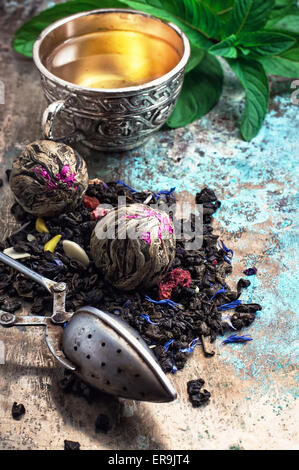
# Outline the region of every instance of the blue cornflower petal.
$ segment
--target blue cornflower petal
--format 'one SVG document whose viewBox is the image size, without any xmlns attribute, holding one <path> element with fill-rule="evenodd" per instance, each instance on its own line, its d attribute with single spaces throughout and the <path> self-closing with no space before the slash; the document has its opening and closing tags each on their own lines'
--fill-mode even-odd
<svg viewBox="0 0 299 470">
<path fill-rule="evenodd" d="M 221 293 L 225 293 L 226 291 L 225 287 L 223 285 L 222 288 L 213 295 L 210 299 L 211 302 L 215 297 L 216 296 Z"/>
<path fill-rule="evenodd" d="M 236 329 L 233 325 L 231 321 L 231 319 L 230 315 L 225 315 L 223 316 L 222 317 L 222 321 L 227 323 L 233 330 L 237 330 Z"/>
<path fill-rule="evenodd" d="M 226 253 L 226 256 L 224 256 L 224 259 L 231 264 L 231 260 L 233 257 L 233 250 L 227 248 L 223 241 L 222 240 L 220 241 L 222 246 L 221 247 L 219 243 L 218 242 L 218 246 L 223 249 Z"/>
<path fill-rule="evenodd" d="M 164 190 L 157 192 L 159 193 L 154 193 L 155 198 L 158 198 L 162 196 L 162 195 L 169 196 L 174 192 L 176 188 L 174 187 L 169 190 L 170 191 Z"/>
<path fill-rule="evenodd" d="M 171 373 L 175 374 L 177 371 L 178 370 L 176 365 L 174 361 L 174 355 L 173 350 L 171 354 L 172 356 L 172 366 Z"/>
<path fill-rule="evenodd" d="M 118 180 L 115 182 L 127 188 L 133 193 L 134 193 L 138 191 L 133 188 L 129 186 L 122 181 L 120 180 Z"/>
<path fill-rule="evenodd" d="M 252 341 L 253 340 L 250 336 L 246 335 L 239 336 L 237 335 L 231 335 L 227 338 L 221 342 L 225 344 L 232 343 L 244 343 L 248 341 Z"/>
<path fill-rule="evenodd" d="M 240 305 L 242 303 L 241 300 L 235 300 L 230 303 L 221 305 L 216 308 L 220 311 L 226 310 L 233 309 Z"/>
<path fill-rule="evenodd" d="M 54 263 L 60 267 L 64 267 L 64 266 L 63 262 L 59 259 L 57 258 L 53 258 Z"/>
<path fill-rule="evenodd" d="M 188 348 L 183 348 L 178 351 L 182 352 L 187 353 L 192 353 L 197 345 L 199 344 L 199 338 L 197 338 L 193 340 L 192 341 L 189 346 Z"/>
<path fill-rule="evenodd" d="M 140 315 L 144 318 L 145 318 L 146 321 L 151 324 L 157 324 L 159 323 L 153 322 L 152 322 L 149 316 L 150 315 L 141 314 L 140 312 Z"/>
<path fill-rule="evenodd" d="M 176 309 L 179 308 L 180 308 L 180 304 L 176 303 L 169 299 L 163 299 L 159 301 L 154 300 L 149 297 L 150 296 L 145 296 L 145 300 L 146 300 L 155 304 L 162 305 L 167 305 L 172 307 Z"/>
<path fill-rule="evenodd" d="M 173 339 L 169 340 L 163 347 L 167 352 L 170 346 L 175 340 Z"/>
</svg>

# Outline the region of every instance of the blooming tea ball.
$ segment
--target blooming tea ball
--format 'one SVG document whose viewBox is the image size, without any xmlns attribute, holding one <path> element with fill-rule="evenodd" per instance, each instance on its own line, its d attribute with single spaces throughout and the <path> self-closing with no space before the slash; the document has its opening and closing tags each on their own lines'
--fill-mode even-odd
<svg viewBox="0 0 299 470">
<path fill-rule="evenodd" d="M 47 140 L 41 140 L 29 144 L 13 163 L 12 170 L 10 177 L 10 187 L 14 194 L 17 201 L 25 211 L 36 216 L 55 216 L 65 211 L 72 210 L 78 205 L 87 189 L 88 185 L 88 175 L 86 163 L 77 152 L 67 145 Z"/>
<path fill-rule="evenodd" d="M 133 204 L 129 206 L 121 206 L 108 212 L 97 224 L 92 234 L 90 246 L 92 257 L 97 267 L 103 272 L 105 279 L 118 289 L 128 291 L 141 287 L 148 288 L 157 284 L 168 271 L 173 262 L 175 255 L 175 237 L 173 224 L 167 213 L 143 204 Z"/>
</svg>

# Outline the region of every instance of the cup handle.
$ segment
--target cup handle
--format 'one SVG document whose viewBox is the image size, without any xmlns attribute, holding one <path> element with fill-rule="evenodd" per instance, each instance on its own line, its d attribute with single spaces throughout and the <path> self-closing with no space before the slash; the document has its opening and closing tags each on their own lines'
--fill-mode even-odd
<svg viewBox="0 0 299 470">
<path fill-rule="evenodd" d="M 43 114 L 42 121 L 42 128 L 44 135 L 45 138 L 51 140 L 56 140 L 53 136 L 53 128 L 55 119 L 58 113 L 64 108 L 65 104 L 65 100 L 59 100 L 50 104 L 45 110 Z M 64 138 L 63 137 L 59 137 L 59 140 Z"/>
</svg>

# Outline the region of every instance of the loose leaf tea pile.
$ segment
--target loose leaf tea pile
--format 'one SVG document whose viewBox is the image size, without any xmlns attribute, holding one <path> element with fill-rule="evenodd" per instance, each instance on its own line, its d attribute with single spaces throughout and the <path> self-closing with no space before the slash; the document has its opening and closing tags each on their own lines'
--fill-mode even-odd
<svg viewBox="0 0 299 470">
<path fill-rule="evenodd" d="M 213 233 L 212 216 L 221 204 L 212 190 L 206 187 L 196 194 L 196 204 L 203 204 L 203 243 L 201 249 L 187 250 L 184 239 L 176 241 L 176 255 L 170 271 L 158 286 L 145 290 L 140 289 L 132 292 L 119 291 L 108 283 L 92 261 L 85 267 L 76 261 L 66 256 L 63 247 L 63 239 L 71 240 L 79 245 L 90 258 L 90 240 L 91 234 L 99 218 L 105 217 L 103 210 L 99 216 L 95 216 L 95 207 L 98 202 L 116 207 L 120 196 L 125 196 L 127 205 L 134 203 L 144 203 L 151 193 L 154 200 L 158 196 L 170 205 L 175 201 L 174 189 L 152 193 L 146 191 L 138 192 L 120 182 L 105 183 L 100 180 L 91 180 L 87 192 L 77 209 L 44 220 L 48 232 L 40 233 L 35 229 L 42 226 L 41 221 L 27 213 L 16 203 L 12 206 L 12 213 L 22 227 L 6 239 L 1 249 L 13 247 L 15 252 L 31 254 L 21 262 L 35 271 L 58 282 L 62 281 L 67 283 L 68 287 L 66 306 L 67 311 L 74 311 L 83 305 L 90 305 L 111 313 L 126 321 L 141 334 L 156 356 L 164 372 L 174 372 L 183 368 L 195 347 L 201 344 L 206 355 L 213 355 L 209 348 L 218 335 L 222 335 L 227 331 L 237 331 L 249 325 L 254 321 L 256 311 L 262 308 L 257 304 L 243 304 L 239 298 L 243 289 L 251 283 L 248 279 L 239 279 L 235 289 L 231 289 L 226 282 L 226 278 L 232 271 L 233 252 Z M 13 313 L 19 309 L 23 301 L 31 301 L 31 313 L 41 315 L 51 314 L 52 299 L 42 287 L 5 265 L 0 264 L 0 308 Z M 44 249 L 45 244 L 58 235 L 62 236 L 53 253 Z M 196 403 L 205 402 L 209 395 L 201 396 L 197 390 Z M 197 215 L 191 214 L 191 225 L 194 229 Z"/>
</svg>

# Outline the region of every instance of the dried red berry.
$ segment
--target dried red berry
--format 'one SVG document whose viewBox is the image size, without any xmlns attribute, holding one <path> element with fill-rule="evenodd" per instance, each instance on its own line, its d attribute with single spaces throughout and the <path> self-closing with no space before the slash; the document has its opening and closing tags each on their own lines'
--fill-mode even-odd
<svg viewBox="0 0 299 470">
<path fill-rule="evenodd" d="M 212 263 L 215 267 L 218 263 L 218 262 L 215 258 L 212 262 Z"/>
<path fill-rule="evenodd" d="M 190 272 L 188 270 L 184 270 L 180 268 L 177 268 L 167 274 L 165 278 L 160 282 L 159 287 L 159 300 L 166 299 L 170 299 L 172 291 L 176 286 L 186 287 L 190 287 L 192 280 Z"/>
<path fill-rule="evenodd" d="M 96 209 L 96 208 L 100 203 L 98 199 L 96 197 L 92 197 L 85 195 L 83 198 L 84 205 L 88 208 L 92 210 Z"/>
</svg>

